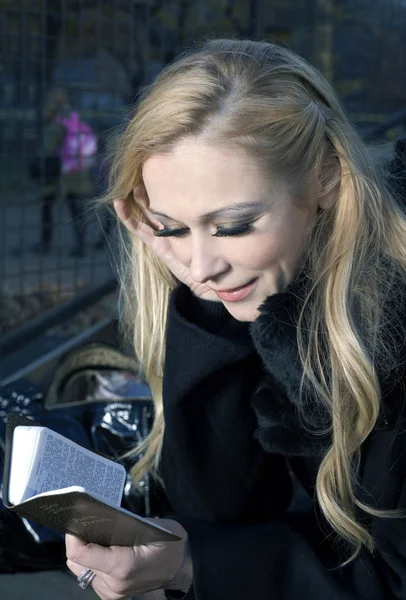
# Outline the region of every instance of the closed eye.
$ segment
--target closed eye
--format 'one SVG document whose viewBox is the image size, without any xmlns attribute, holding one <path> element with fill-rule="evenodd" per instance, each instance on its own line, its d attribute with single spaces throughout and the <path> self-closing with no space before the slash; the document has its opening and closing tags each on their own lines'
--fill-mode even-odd
<svg viewBox="0 0 406 600">
<path fill-rule="evenodd" d="M 154 235 L 158 237 L 176 237 L 181 238 L 186 236 L 190 232 L 189 228 L 183 227 L 184 228 L 179 228 L 173 229 L 169 228 L 165 228 L 158 230 L 154 230 Z"/>
<path fill-rule="evenodd" d="M 251 232 L 253 228 L 253 221 L 249 222 L 243 223 L 233 226 L 224 227 L 218 226 L 217 230 L 215 234 L 212 235 L 215 237 L 235 237 L 245 235 Z"/>
<path fill-rule="evenodd" d="M 249 221 L 251 222 L 241 223 L 237 225 L 224 227 L 225 226 L 218 226 L 216 232 L 211 236 L 216 237 L 233 237 L 242 236 L 247 234 L 251 232 L 253 228 L 253 221 Z M 154 235 L 158 237 L 175 237 L 180 238 L 184 237 L 190 233 L 190 229 L 186 227 L 180 228 L 165 228 L 158 230 L 154 231 Z"/>
</svg>

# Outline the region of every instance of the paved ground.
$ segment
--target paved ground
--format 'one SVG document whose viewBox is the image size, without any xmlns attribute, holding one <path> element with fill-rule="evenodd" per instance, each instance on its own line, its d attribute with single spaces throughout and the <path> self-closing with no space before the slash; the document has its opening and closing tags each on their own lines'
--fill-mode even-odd
<svg viewBox="0 0 406 600">
<path fill-rule="evenodd" d="M 80 589 L 74 577 L 65 572 L 51 571 L 31 574 L 0 575 L 0 600 L 96 600 L 98 597 L 91 589 L 85 590 Z"/>
<path fill-rule="evenodd" d="M 54 242 L 51 253 L 45 256 L 35 254 L 31 248 L 39 241 L 41 222 L 41 204 L 35 196 L 19 202 L 12 202 L 8 199 L 0 201 L 0 289 L 7 292 L 27 291 L 35 289 L 42 285 L 52 285 L 64 288 L 77 281 L 89 283 L 106 280 L 106 270 L 110 268 L 107 253 L 103 250 L 96 250 L 94 247 L 100 233 L 100 226 L 94 210 L 84 206 L 87 237 L 87 252 L 84 258 L 77 259 L 69 256 L 69 251 L 73 243 L 72 221 L 65 204 L 59 200 L 55 205 L 55 213 Z"/>
</svg>

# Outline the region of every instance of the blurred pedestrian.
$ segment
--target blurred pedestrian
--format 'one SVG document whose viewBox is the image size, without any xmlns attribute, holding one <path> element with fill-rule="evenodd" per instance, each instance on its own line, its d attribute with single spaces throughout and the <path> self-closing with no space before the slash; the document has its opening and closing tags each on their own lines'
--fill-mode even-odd
<svg viewBox="0 0 406 600">
<path fill-rule="evenodd" d="M 31 166 L 31 177 L 43 181 L 43 187 L 41 217 L 41 240 L 33 249 L 42 254 L 50 253 L 54 232 L 53 208 L 59 194 L 66 200 L 72 220 L 74 242 L 69 255 L 78 257 L 85 256 L 84 201 L 92 196 L 94 189 L 91 170 L 95 160 L 97 149 L 97 139 L 90 126 L 81 120 L 79 112 L 72 110 L 69 104 L 67 93 L 63 88 L 54 88 L 48 95 L 43 114 L 44 126 L 40 156 L 36 157 Z"/>
<path fill-rule="evenodd" d="M 71 256 L 82 257 L 85 253 L 85 232 L 84 228 L 85 222 L 85 202 L 94 194 L 94 186 L 92 171 L 97 155 L 97 138 L 89 124 L 83 121 L 78 111 L 70 111 L 68 115 L 56 115 L 56 122 L 65 127 L 65 135 L 61 150 L 61 195 L 67 202 L 72 220 L 74 239 L 74 244 L 70 252 Z"/>
<path fill-rule="evenodd" d="M 30 168 L 30 175 L 33 179 L 41 181 L 42 185 L 41 212 L 41 241 L 32 248 L 34 252 L 45 254 L 50 251 L 53 238 L 53 207 L 56 201 L 59 189 L 61 170 L 60 150 L 64 137 L 64 127 L 55 121 L 57 114 L 62 112 L 67 104 L 67 97 L 64 89 L 54 89 L 48 94 L 42 114 L 43 126 L 40 150 L 32 162 Z"/>
</svg>

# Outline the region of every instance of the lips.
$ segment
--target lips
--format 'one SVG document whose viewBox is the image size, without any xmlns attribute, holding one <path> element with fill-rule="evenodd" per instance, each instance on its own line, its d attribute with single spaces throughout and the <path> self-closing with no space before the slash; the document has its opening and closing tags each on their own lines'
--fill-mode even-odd
<svg viewBox="0 0 406 600">
<path fill-rule="evenodd" d="M 235 302 L 240 301 L 246 298 L 250 294 L 256 283 L 257 279 L 255 279 L 242 286 L 236 288 L 224 290 L 215 290 L 216 295 L 222 300 L 226 302 Z"/>
</svg>

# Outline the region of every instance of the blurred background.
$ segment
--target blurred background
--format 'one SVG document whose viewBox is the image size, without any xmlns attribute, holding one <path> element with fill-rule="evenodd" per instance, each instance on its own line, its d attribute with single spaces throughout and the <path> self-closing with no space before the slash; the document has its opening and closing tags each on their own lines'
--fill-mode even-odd
<svg viewBox="0 0 406 600">
<path fill-rule="evenodd" d="M 406 133 L 406 0 L 195 0 L 0 0 L 0 422 L 9 410 L 42 410 L 43 400 L 67 374 L 81 366 L 107 364 L 126 372 L 132 369 L 133 382 L 138 386 L 137 372 L 121 357 L 106 358 L 105 347 L 95 360 L 95 343 L 120 347 L 117 325 L 117 294 L 114 273 L 114 230 L 107 215 L 96 211 L 90 200 L 104 193 L 107 183 L 107 160 L 111 141 L 129 116 L 138 92 L 151 82 L 164 65 L 191 44 L 210 37 L 227 36 L 267 40 L 290 47 L 320 69 L 336 89 L 358 132 L 389 161 L 393 155 L 395 141 Z M 41 572 L 41 565 L 34 584 L 30 575 L 0 577 L 0 598 L 53 598 L 93 597 L 92 591 L 82 592 L 66 573 Z M 3 569 L 27 569 L 27 558 L 38 555 L 40 539 L 27 522 L 25 532 L 38 545 L 22 558 L 20 554 L 21 544 L 16 542 L 16 562 Z M 80 161 L 69 163 L 68 148 L 74 132 L 81 134 Z M 54 376 L 65 356 L 82 347 L 87 351 L 72 364 Z M 124 394 L 139 398 L 140 391 Z M 57 393 L 50 401 L 61 402 Z M 49 550 L 45 557 L 51 566 Z M 14 522 L 9 532 L 16 532 Z"/>
<path fill-rule="evenodd" d="M 104 191 L 106 182 L 106 170 L 103 158 L 114 130 L 126 121 L 138 91 L 151 82 L 163 65 L 192 43 L 208 37 L 233 36 L 268 40 L 288 46 L 317 66 L 335 86 L 353 122 L 370 143 L 382 144 L 389 157 L 395 138 L 401 135 L 406 121 L 406 90 L 404 73 L 406 65 L 406 0 L 214 0 L 1 0 L 0 7 L 0 317 L 1 356 L 0 378 L 6 378 L 63 341 L 100 322 L 111 309 L 114 287 L 109 255 L 100 229 L 107 226 L 107 239 L 112 237 L 107 218 L 97 216 L 88 200 Z M 66 186 L 46 175 L 44 164 L 35 171 L 35 165 L 56 141 L 57 134 L 49 130 L 46 113 L 53 106 L 55 112 L 75 110 L 98 144 L 85 177 Z"/>
</svg>

